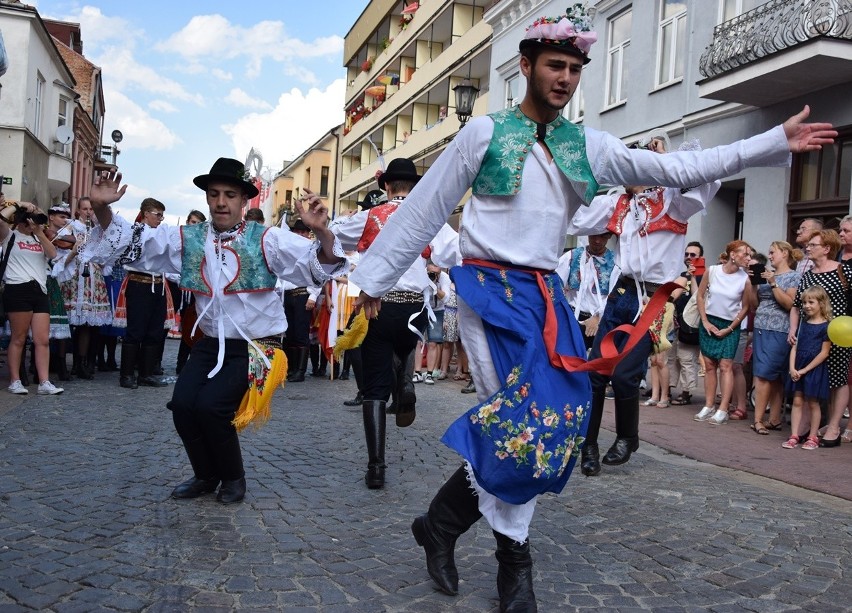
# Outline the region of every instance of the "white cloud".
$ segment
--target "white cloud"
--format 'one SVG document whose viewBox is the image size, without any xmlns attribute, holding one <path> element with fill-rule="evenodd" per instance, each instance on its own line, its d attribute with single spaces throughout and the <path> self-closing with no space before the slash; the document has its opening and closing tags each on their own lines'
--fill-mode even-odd
<svg viewBox="0 0 852 613">
<path fill-rule="evenodd" d="M 174 113 L 178 111 L 178 108 L 168 102 L 164 100 L 154 100 L 148 103 L 148 107 L 152 110 L 167 113 Z"/>
<path fill-rule="evenodd" d="M 223 126 L 224 131 L 232 138 L 236 159 L 244 158 L 252 146 L 263 153 L 264 164 L 278 171 L 283 160 L 292 160 L 320 138 L 323 134 L 343 121 L 342 106 L 345 94 L 345 80 L 337 79 L 323 91 L 312 87 L 306 94 L 295 88 L 281 95 L 275 108 L 268 113 L 253 113 L 243 117 L 233 124 Z"/>
<path fill-rule="evenodd" d="M 248 28 L 232 24 L 223 16 L 216 14 L 194 16 L 184 28 L 156 46 L 157 50 L 180 55 L 192 64 L 245 57 L 248 63 L 246 76 L 257 77 L 260 73 L 263 60 L 268 59 L 290 66 L 297 65 L 295 61 L 301 59 L 341 55 L 343 48 L 343 38 L 339 36 L 320 37 L 308 42 L 288 36 L 284 23 L 280 21 L 262 21 Z M 310 83 L 315 81 L 313 74 L 304 70 L 298 74 L 308 76 Z"/>
<path fill-rule="evenodd" d="M 225 102 L 234 106 L 252 108 L 264 110 L 272 109 L 272 106 L 267 102 L 263 100 L 251 97 L 248 93 L 239 88 L 232 88 L 225 100 Z"/>
<path fill-rule="evenodd" d="M 122 93 L 117 91 L 105 91 L 106 106 L 109 111 L 107 118 L 112 124 L 107 132 L 114 128 L 118 128 L 123 133 L 124 137 L 121 148 L 166 150 L 171 149 L 181 142 L 180 138 L 163 123 L 152 117 L 142 108 Z"/>
<path fill-rule="evenodd" d="M 200 106 L 204 104 L 202 95 L 189 93 L 180 83 L 162 76 L 153 69 L 137 62 L 130 49 L 112 47 L 104 50 L 103 55 L 93 60 L 97 64 L 103 69 L 104 81 L 104 88 L 113 88 L 121 91 L 136 89 L 150 94 L 161 95 L 168 98 L 192 102 Z"/>
</svg>

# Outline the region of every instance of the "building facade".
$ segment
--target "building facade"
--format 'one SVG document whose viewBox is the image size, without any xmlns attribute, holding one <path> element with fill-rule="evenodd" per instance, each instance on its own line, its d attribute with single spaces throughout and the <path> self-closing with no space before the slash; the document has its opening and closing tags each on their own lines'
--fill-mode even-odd
<svg viewBox="0 0 852 613">
<path fill-rule="evenodd" d="M 0 5 L 0 25 L 10 60 L 9 68 L 0 83 L 0 172 L 7 180 L 2 190 L 8 199 L 34 201 L 44 208 L 65 198 L 72 179 L 72 151 L 69 135 L 73 133 L 76 81 L 35 8 L 18 2 L 2 1 Z"/>
<path fill-rule="evenodd" d="M 86 59 L 83 54 L 80 24 L 45 20 L 45 24 L 53 36 L 57 49 L 76 80 L 75 90 L 76 94 L 73 104 L 73 142 L 65 147 L 70 147 L 72 166 L 71 183 L 67 193 L 67 201 L 74 212 L 80 198 L 88 195 L 95 171 L 104 169 L 108 166 L 104 159 L 101 145 L 102 141 L 105 109 L 101 69 Z"/>
<path fill-rule="evenodd" d="M 336 126 L 324 135 L 295 159 L 286 163 L 284 167 L 273 179 L 270 193 L 271 210 L 269 215 L 272 225 L 279 225 L 282 220 L 291 226 L 295 211 L 292 203 L 301 196 L 305 187 L 315 193 L 329 209 L 333 218 L 337 214 L 334 204 L 337 200 L 337 165 L 340 135 L 342 131 L 342 126 Z"/>
<path fill-rule="evenodd" d="M 335 212 L 353 209 L 369 190 L 377 188 L 376 176 L 383 168 L 384 161 L 399 157 L 412 158 L 421 174 L 427 170 L 459 129 L 454 88 L 467 81 L 480 90 L 472 114 L 484 114 L 488 101 L 491 27 L 483 19 L 484 12 L 494 4 L 494 0 L 425 0 L 421 2 L 394 0 L 372 0 L 345 37 L 344 62 L 347 71 L 346 116 L 340 141 L 339 196 Z"/>
<path fill-rule="evenodd" d="M 601 0 L 589 3 L 595 10 L 593 22 L 599 38 L 590 55 L 593 61 L 585 67 L 581 84 L 565 113 L 571 120 L 612 133 L 630 144 L 658 128 L 669 134 L 673 148 L 696 138 L 704 148 L 728 143 L 773 127 L 809 103 L 813 120 L 832 122 L 841 133 L 837 144 L 816 153 L 794 156 L 792 168 L 753 168 L 727 178 L 705 214 L 691 218 L 688 239 L 702 241 L 709 257 L 720 252 L 728 241 L 742 237 L 764 252 L 773 240 L 791 239 L 801 218 L 817 217 L 836 227 L 837 218 L 849 213 L 852 182 L 852 108 L 847 104 L 852 88 L 852 13 L 848 2 L 831 0 Z M 539 16 L 564 13 L 564 2 L 532 0 L 502 0 L 484 15 L 493 28 L 490 113 L 521 100 L 524 84 L 518 73 L 518 44 L 527 25 Z"/>
</svg>

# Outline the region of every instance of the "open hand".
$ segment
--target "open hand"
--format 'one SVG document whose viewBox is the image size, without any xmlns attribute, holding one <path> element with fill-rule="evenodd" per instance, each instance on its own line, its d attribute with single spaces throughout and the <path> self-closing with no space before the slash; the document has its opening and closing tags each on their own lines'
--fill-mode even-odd
<svg viewBox="0 0 852 613">
<path fill-rule="evenodd" d="M 314 230 L 324 229 L 327 225 L 328 215 L 328 210 L 319 197 L 313 192 L 307 188 L 303 188 L 303 195 L 295 201 L 295 207 L 305 225 Z"/>
<path fill-rule="evenodd" d="M 89 196 L 93 207 L 101 206 L 105 206 L 117 201 L 123 196 L 127 188 L 127 185 L 121 186 L 122 174 L 117 171 L 108 171 L 96 175 L 95 181 L 91 188 Z"/>
<path fill-rule="evenodd" d="M 830 123 L 804 123 L 810 113 L 810 107 L 806 104 L 801 112 L 789 118 L 783 125 L 784 130 L 787 137 L 789 147 L 791 152 L 798 153 L 819 150 L 824 145 L 831 145 L 838 134 Z"/>
</svg>

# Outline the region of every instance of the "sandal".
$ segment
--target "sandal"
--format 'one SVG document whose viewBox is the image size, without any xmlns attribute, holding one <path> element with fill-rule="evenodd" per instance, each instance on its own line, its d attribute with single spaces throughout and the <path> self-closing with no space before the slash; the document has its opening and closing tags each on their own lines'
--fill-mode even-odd
<svg viewBox="0 0 852 613">
<path fill-rule="evenodd" d="M 809 450 L 814 450 L 819 448 L 819 438 L 815 436 L 809 436 L 804 444 L 802 445 L 802 449 Z"/>
<path fill-rule="evenodd" d="M 729 420 L 744 420 L 748 418 L 747 411 L 742 408 L 736 408 L 735 410 L 729 413 Z"/>
<path fill-rule="evenodd" d="M 653 399 L 649 399 L 644 401 L 640 404 L 643 406 L 655 406 L 658 404 L 658 400 Z"/>
<path fill-rule="evenodd" d="M 662 400 L 656 403 L 656 407 L 661 408 L 668 408 L 669 406 L 669 401 L 667 400 Z"/>
<path fill-rule="evenodd" d="M 852 430 L 848 429 L 847 429 L 841 434 L 840 438 L 842 442 L 847 443 L 852 443 Z"/>
<path fill-rule="evenodd" d="M 458 381 L 464 381 L 468 380 L 468 373 L 460 372 L 456 372 L 454 376 L 453 375 L 453 380 Z"/>
<path fill-rule="evenodd" d="M 754 432 L 760 435 L 768 435 L 769 431 L 762 422 L 754 422 L 750 427 Z"/>
<path fill-rule="evenodd" d="M 796 448 L 799 444 L 799 437 L 794 435 L 790 437 L 787 441 L 783 442 L 781 446 L 786 449 L 792 449 Z"/>
<path fill-rule="evenodd" d="M 678 406 L 683 406 L 691 404 L 691 395 L 686 392 L 682 392 L 680 396 L 671 400 L 671 405 Z"/>
<path fill-rule="evenodd" d="M 771 431 L 777 431 L 782 429 L 784 425 L 782 421 L 776 424 L 772 424 L 771 422 L 766 424 L 765 423 L 766 428 Z"/>
</svg>

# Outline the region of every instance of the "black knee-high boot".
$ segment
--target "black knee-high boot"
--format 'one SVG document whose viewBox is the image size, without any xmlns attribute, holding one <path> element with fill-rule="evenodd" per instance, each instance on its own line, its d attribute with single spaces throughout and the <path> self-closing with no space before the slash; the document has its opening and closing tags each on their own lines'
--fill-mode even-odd
<svg viewBox="0 0 852 613">
<path fill-rule="evenodd" d="M 366 485 L 370 489 L 378 489 L 384 487 L 385 475 L 385 446 L 386 424 L 386 402 L 377 400 L 368 400 L 363 402 L 362 407 L 366 443 L 368 454 L 368 469 L 365 476 Z"/>
<path fill-rule="evenodd" d="M 499 611 L 503 613 L 535 613 L 537 609 L 532 580 L 532 561 L 530 553 L 528 540 L 521 544 L 500 533 L 493 531 L 498 545 L 496 556 L 498 563 L 497 585 L 500 602 Z"/>
<path fill-rule="evenodd" d="M 413 376 L 416 348 L 412 348 L 406 357 L 404 361 L 400 361 L 397 365 L 396 376 L 396 392 L 394 400 L 396 419 L 395 419 L 397 427 L 406 427 L 411 425 L 415 421 L 416 415 L 416 395 L 413 380 Z"/>
<path fill-rule="evenodd" d="M 442 591 L 450 595 L 456 595 L 458 591 L 458 573 L 454 560 L 454 550 L 457 539 L 482 517 L 478 507 L 478 498 L 467 478 L 465 467 L 460 467 L 442 486 L 430 504 L 428 512 L 414 520 L 411 529 L 417 543 L 425 549 L 428 573 Z"/>
<path fill-rule="evenodd" d="M 292 349 L 294 365 L 294 369 L 287 379 L 288 382 L 303 382 L 305 379 L 306 372 L 309 355 L 309 347 L 294 347 Z"/>
<path fill-rule="evenodd" d="M 135 389 L 138 387 L 135 373 L 136 365 L 140 346 L 135 343 L 126 343 L 122 343 L 120 373 L 120 386 L 124 388 Z"/>
<path fill-rule="evenodd" d="M 604 405 L 606 385 L 594 385 L 592 391 L 592 405 L 586 437 L 581 452 L 581 473 L 587 476 L 594 476 L 599 474 L 601 469 L 598 439 Z"/>
<path fill-rule="evenodd" d="M 639 398 L 638 394 L 625 399 L 615 398 L 615 412 L 616 440 L 602 459 L 603 463 L 609 465 L 618 465 L 626 463 L 630 458 L 631 454 L 638 449 Z"/>
</svg>

